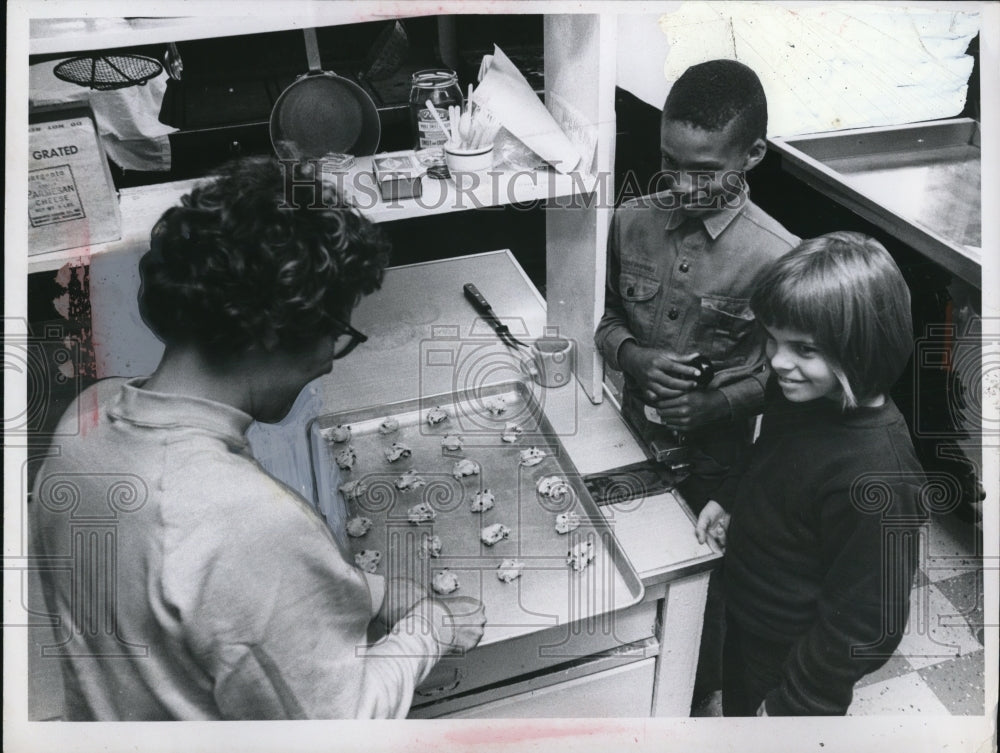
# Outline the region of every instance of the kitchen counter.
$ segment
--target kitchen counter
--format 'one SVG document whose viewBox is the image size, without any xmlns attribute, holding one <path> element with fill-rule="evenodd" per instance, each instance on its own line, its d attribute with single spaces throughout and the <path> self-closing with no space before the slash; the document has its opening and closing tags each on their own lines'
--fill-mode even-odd
<svg viewBox="0 0 1000 753">
<path fill-rule="evenodd" d="M 784 169 L 838 203 L 850 209 L 976 288 L 981 288 L 982 245 L 980 124 L 966 117 L 907 125 L 876 127 L 772 139 L 772 145 L 781 156 Z"/>
<path fill-rule="evenodd" d="M 306 425 L 315 416 L 473 388 L 521 377 L 520 359 L 505 348 L 464 298 L 461 286 L 474 282 L 517 338 L 528 341 L 548 333 L 544 302 L 508 250 L 388 269 L 382 289 L 362 301 L 351 320 L 370 340 L 305 390 L 284 423 L 274 426 L 254 425 L 250 435 L 255 452 L 266 468 L 310 497 L 314 497 Z M 594 644 L 601 652 L 634 651 L 653 668 L 653 697 L 644 697 L 653 715 L 686 716 L 690 705 L 708 574 L 720 556 L 695 540 L 692 516 L 683 500 L 670 492 L 601 508 L 623 551 L 640 575 L 646 592 L 642 603 L 625 611 L 614 631 L 618 639 Z M 610 399 L 594 405 L 576 381 L 557 389 L 534 388 L 539 404 L 577 469 L 586 475 L 642 460 L 646 457 Z M 478 668 L 474 650 L 456 676 L 486 673 L 493 686 L 504 670 L 494 664 L 519 664 L 508 657 L 484 658 Z M 444 700 L 436 703 L 449 715 L 477 715 L 475 704 Z M 567 706 L 560 702 L 549 715 L 601 715 L 601 709 Z M 499 703 L 505 714 L 521 715 L 525 708 L 504 699 L 482 704 L 485 709 Z M 583 681 L 553 659 L 549 664 L 568 674 L 567 684 Z M 540 646 L 527 641 L 521 651 L 536 651 Z M 612 707 L 601 707 L 606 715 L 618 714 Z M 637 647 L 644 637 L 653 646 Z M 639 715 L 635 706 L 624 715 Z M 533 660 L 522 666 L 534 671 Z M 607 672 L 622 671 L 617 665 Z"/>
<path fill-rule="evenodd" d="M 544 301 L 508 250 L 388 269 L 382 289 L 361 301 L 352 318 L 352 324 L 370 338 L 349 357 L 335 363 L 332 373 L 319 378 L 303 393 L 288 419 L 276 427 L 255 425 L 250 436 L 256 453 L 270 470 L 312 498 L 311 473 L 305 424 L 315 416 L 450 392 L 523 377 L 518 358 L 504 347 L 463 296 L 462 285 L 473 281 L 516 337 L 528 342 L 547 333 Z M 689 508 L 671 493 L 602 508 L 647 588 L 708 567 L 719 555 L 696 541 Z M 538 401 L 579 472 L 589 474 L 644 460 L 646 456 L 610 399 L 594 405 L 575 381 L 563 388 L 537 390 Z M 297 448 L 288 447 L 288 435 L 296 437 Z"/>
</svg>

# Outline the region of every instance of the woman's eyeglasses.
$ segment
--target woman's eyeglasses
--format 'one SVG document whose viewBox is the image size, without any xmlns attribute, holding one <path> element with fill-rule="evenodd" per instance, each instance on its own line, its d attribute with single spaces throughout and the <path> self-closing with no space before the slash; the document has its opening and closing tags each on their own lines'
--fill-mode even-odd
<svg viewBox="0 0 1000 753">
<path fill-rule="evenodd" d="M 341 329 L 337 336 L 337 341 L 334 347 L 333 361 L 343 358 L 356 348 L 358 345 L 367 341 L 368 337 L 347 323 L 334 318 L 334 323 Z M 342 343 L 344 337 L 349 338 Z"/>
</svg>

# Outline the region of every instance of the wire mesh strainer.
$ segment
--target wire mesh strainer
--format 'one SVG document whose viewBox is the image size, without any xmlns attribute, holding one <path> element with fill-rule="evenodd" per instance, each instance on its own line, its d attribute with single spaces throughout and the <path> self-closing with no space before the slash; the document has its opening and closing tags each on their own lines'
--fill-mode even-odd
<svg viewBox="0 0 1000 753">
<path fill-rule="evenodd" d="M 153 58 L 137 55 L 127 54 L 120 55 L 84 56 L 71 58 L 60 63 L 53 69 L 54 74 L 62 80 L 101 91 L 111 90 L 144 84 L 161 73 L 163 69 L 161 64 Z"/>
</svg>

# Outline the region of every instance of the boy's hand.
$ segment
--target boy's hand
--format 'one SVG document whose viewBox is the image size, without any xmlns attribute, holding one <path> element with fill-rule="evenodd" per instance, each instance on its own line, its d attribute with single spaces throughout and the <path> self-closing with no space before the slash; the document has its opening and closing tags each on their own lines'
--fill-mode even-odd
<svg viewBox="0 0 1000 753">
<path fill-rule="evenodd" d="M 730 517 L 716 501 L 709 500 L 699 515 L 696 525 L 695 534 L 699 543 L 704 544 L 709 540 L 713 541 L 723 552 L 726 545 L 726 538 Z"/>
<path fill-rule="evenodd" d="M 695 367 L 684 362 L 692 358 L 697 354 L 678 355 L 666 350 L 642 347 L 631 340 L 623 344 L 619 353 L 619 361 L 624 370 L 630 374 L 637 382 L 644 402 L 655 407 L 657 402 L 683 395 L 696 387 L 696 379 L 701 372 Z"/>
<path fill-rule="evenodd" d="M 686 391 L 677 396 L 652 402 L 652 407 L 656 409 L 665 426 L 680 431 L 689 431 L 717 421 L 725 420 L 730 417 L 730 408 L 728 400 L 720 390 Z"/>
</svg>

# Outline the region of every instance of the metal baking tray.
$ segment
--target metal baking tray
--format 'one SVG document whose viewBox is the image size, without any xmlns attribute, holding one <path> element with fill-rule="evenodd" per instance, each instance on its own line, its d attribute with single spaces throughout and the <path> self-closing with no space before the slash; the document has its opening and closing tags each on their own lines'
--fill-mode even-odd
<svg viewBox="0 0 1000 753">
<path fill-rule="evenodd" d="M 782 155 L 784 166 L 790 172 L 887 231 L 977 287 L 981 279 L 982 222 L 981 217 L 981 133 L 979 124 L 971 119 L 959 118 L 901 126 L 871 128 L 773 139 L 772 143 Z"/>
<path fill-rule="evenodd" d="M 427 586 L 436 571 L 446 568 L 457 575 L 461 586 L 454 594 L 481 599 L 489 621 L 480 646 L 537 631 L 599 617 L 635 604 L 643 598 L 643 585 L 528 386 L 518 380 L 391 404 L 319 416 L 309 426 L 319 508 L 326 510 L 330 526 L 352 554 L 367 548 L 383 552 L 379 574 L 412 578 Z M 349 425 L 357 462 L 350 471 L 339 470 L 333 456 L 347 445 L 331 443 L 322 432 L 338 425 Z M 559 501 L 542 498 L 535 489 L 539 479 L 552 474 L 564 477 L 574 493 Z M 565 560 L 572 545 L 589 540 L 595 545 L 595 559 L 581 572 L 572 571 Z M 348 538 L 338 532 L 344 514 L 368 516 L 375 524 L 363 538 Z M 490 547 L 480 541 L 480 528 L 499 522 L 511 528 L 510 537 Z M 524 562 L 523 576 L 507 584 L 497 578 L 497 566 L 506 558 Z M 423 501 L 436 510 L 434 521 L 415 525 L 408 522 L 407 509 Z M 555 516 L 568 511 L 577 511 L 583 524 L 567 535 L 555 532 Z M 405 470 L 417 469 L 428 485 L 402 492 L 393 484 Z M 443 547 L 439 558 L 421 558 L 419 551 L 423 533 L 440 536 Z M 470 511 L 471 496 L 486 488 L 495 495 L 495 506 L 484 514 Z M 382 451 L 394 441 L 410 446 L 413 456 L 389 464 Z M 480 464 L 480 474 L 457 479 L 452 475 L 454 463 L 465 457 Z M 336 489 L 346 481 L 361 481 L 369 487 L 361 498 L 348 500 Z M 540 464 L 529 467 L 519 464 L 519 451 L 534 446 L 547 454 Z M 517 423 L 523 431 L 516 443 L 505 443 L 499 438 L 507 422 Z M 460 434 L 465 442 L 461 451 L 444 450 L 440 440 L 447 434 Z M 440 405 L 450 417 L 435 427 L 425 421 L 427 411 Z M 400 427 L 396 434 L 382 435 L 378 428 L 385 417 L 396 418 Z M 493 416 L 486 407 L 502 399 L 506 411 Z"/>
</svg>

